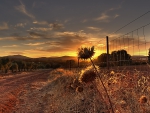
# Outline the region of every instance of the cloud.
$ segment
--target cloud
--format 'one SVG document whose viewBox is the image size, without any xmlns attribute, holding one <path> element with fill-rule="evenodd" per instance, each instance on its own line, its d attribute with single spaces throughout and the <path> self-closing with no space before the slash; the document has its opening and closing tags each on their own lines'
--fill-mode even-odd
<svg viewBox="0 0 150 113">
<path fill-rule="evenodd" d="M 32 27 L 34 28 L 30 28 L 29 32 L 30 30 L 39 31 L 51 31 L 52 29 L 52 28 L 40 27 L 35 28 L 37 27 Z"/>
<path fill-rule="evenodd" d="M 29 35 L 36 38 L 37 36 L 37 38 L 40 37 L 45 37 L 47 35 L 35 32 L 29 32 Z"/>
<path fill-rule="evenodd" d="M 26 42 L 22 43 L 23 46 L 21 47 L 31 46 L 29 47 L 36 51 L 35 56 L 40 52 L 43 52 L 44 55 L 46 55 L 45 52 L 53 53 L 59 52 L 59 54 L 63 54 L 60 52 L 64 52 L 68 54 L 72 51 L 73 52 L 69 54 L 71 54 L 77 52 L 77 49 L 82 46 L 86 46 L 89 47 L 93 45 L 97 42 L 97 37 L 95 37 L 95 35 L 85 33 L 83 30 L 80 30 L 76 32 L 68 31 L 64 32 L 60 31 L 55 31 L 47 33 L 30 31 L 27 36 L 22 36 L 19 34 L 15 33 L 8 37 L 0 38 L 0 40 L 18 41 L 35 41 L 33 42 Z M 96 29 L 96 27 L 91 27 L 88 29 Z M 7 47 L 12 47 L 8 45 Z M 29 51 L 27 53 L 29 56 Z M 43 39 L 45 40 L 42 40 Z"/>
<path fill-rule="evenodd" d="M 32 23 L 39 25 L 46 25 L 49 27 L 34 27 L 29 29 L 31 30 L 44 31 L 50 31 L 55 30 L 53 31 L 57 30 L 55 31 L 59 30 L 62 30 L 64 27 L 64 25 L 56 22 L 54 23 L 50 23 L 46 21 L 39 21 L 41 22 L 37 21 L 35 21 Z"/>
<path fill-rule="evenodd" d="M 1 42 L 3 40 L 16 40 L 17 38 L 18 37 L 8 36 L 10 37 L 6 37 L 0 38 Z"/>
<path fill-rule="evenodd" d="M 86 34 L 81 35 L 77 33 L 79 32 L 71 32 L 67 31 L 69 32 L 58 32 L 54 35 L 58 38 L 51 39 L 54 41 L 50 44 L 50 48 L 45 50 L 46 51 L 53 51 L 51 50 L 58 51 L 66 51 L 71 50 L 69 51 L 73 50 L 77 50 L 77 47 L 78 49 L 81 45 L 86 44 L 84 43 L 88 40 L 88 36 L 84 35 Z"/>
<path fill-rule="evenodd" d="M 9 23 L 3 22 L 0 26 L 0 30 L 5 30 L 9 29 L 8 24 Z"/>
<path fill-rule="evenodd" d="M 114 7 L 107 10 L 104 12 L 108 12 L 107 13 L 111 11 L 117 10 L 121 8 L 121 5 L 116 6 L 118 7 Z M 122 4 L 122 3 L 121 2 L 121 4 Z"/>
<path fill-rule="evenodd" d="M 50 52 L 48 53 L 55 52 L 60 52 L 58 53 L 63 52 L 74 51 L 78 50 L 76 49 L 82 46 L 81 45 L 85 44 L 85 43 L 88 38 L 86 35 L 87 34 L 79 35 L 80 34 L 80 30 L 79 32 L 72 32 L 66 31 L 68 32 L 56 32 L 47 40 L 49 41 L 40 42 L 36 41 L 35 43 L 27 43 L 22 45 L 30 46 L 34 46 L 34 49 L 33 49 L 29 51 L 33 51 L 37 53 L 38 51 L 38 53 L 41 52 Z M 37 35 L 39 36 L 39 34 L 36 34 Z M 86 44 L 89 45 L 89 43 Z M 33 34 L 35 35 L 35 33 Z M 48 37 L 47 35 L 46 37 Z"/>
<path fill-rule="evenodd" d="M 18 47 L 18 45 L 10 45 L 6 46 L 2 46 L 2 47 L 7 48 Z"/>
<path fill-rule="evenodd" d="M 24 41 L 28 40 L 26 41 L 35 40 L 45 39 L 49 39 L 49 38 L 51 35 L 38 32 L 30 31 L 29 30 L 28 34 L 27 34 L 23 36 L 17 33 L 14 33 L 9 36 L 4 37 L 0 37 L 0 40 L 9 40 L 16 41 L 14 40 L 20 41 Z"/>
<path fill-rule="evenodd" d="M 71 20 L 69 19 L 67 19 L 63 22 L 66 23 L 67 23 Z"/>
<path fill-rule="evenodd" d="M 33 24 L 44 25 L 50 24 L 46 21 L 33 21 Z"/>
<path fill-rule="evenodd" d="M 56 30 L 58 30 L 64 28 L 64 25 L 56 22 L 52 23 L 50 23 L 46 21 L 33 21 L 33 24 L 44 25 L 48 25 L 51 29 Z"/>
<path fill-rule="evenodd" d="M 34 15 L 33 15 L 27 11 L 25 6 L 22 2 L 21 0 L 20 1 L 21 5 L 15 7 L 15 9 L 29 17 L 33 19 L 35 19 Z"/>
<path fill-rule="evenodd" d="M 15 33 L 16 34 L 12 34 L 11 36 L 4 37 L 0 37 L 1 42 L 2 40 L 13 41 L 20 41 L 33 40 L 42 39 L 42 38 L 35 35 L 36 36 L 21 36 Z"/>
<path fill-rule="evenodd" d="M 33 43 L 23 44 L 24 45 L 33 46 L 37 46 L 45 44 L 46 43 L 40 42 L 35 42 L 37 43 Z"/>
<path fill-rule="evenodd" d="M 85 19 L 81 22 L 84 23 L 89 22 L 87 21 L 89 20 Z"/>
<path fill-rule="evenodd" d="M 14 26 L 16 27 L 20 27 L 24 28 L 27 24 L 25 23 L 19 23 Z"/>
<path fill-rule="evenodd" d="M 15 51 L 11 52 L 13 51 L 9 52 L 6 52 L 10 55 L 23 55 L 24 53 L 25 52 Z"/>
<path fill-rule="evenodd" d="M 49 26 L 54 30 L 60 30 L 60 29 L 64 28 L 63 24 L 55 23 L 51 23 Z"/>
<path fill-rule="evenodd" d="M 118 33 L 113 33 L 109 35 L 109 38 L 114 39 L 112 38 L 117 38 L 123 35 L 124 34 Z"/>
<path fill-rule="evenodd" d="M 111 8 L 107 10 L 106 9 L 103 13 L 102 12 L 100 16 L 94 19 L 95 21 L 104 22 L 108 22 L 111 20 L 109 19 L 114 19 L 120 16 L 118 15 L 120 14 L 116 14 L 114 15 L 113 16 L 112 11 L 117 10 L 121 8 L 121 5 L 119 5 L 119 6 L 115 8 Z M 111 15 L 110 13 L 111 11 Z"/>
<path fill-rule="evenodd" d="M 89 29 L 95 31 L 100 31 L 101 29 L 102 28 L 92 27 L 86 27 Z"/>
<path fill-rule="evenodd" d="M 62 52 L 73 51 L 73 49 L 68 48 L 56 47 L 52 47 L 44 50 L 40 50 L 42 51 L 49 52 Z"/>
<path fill-rule="evenodd" d="M 18 41 L 25 41 L 25 40 L 35 40 L 35 39 L 39 39 L 39 37 L 38 36 L 34 36 L 34 33 L 33 34 L 31 33 L 31 35 L 28 36 L 20 36 L 19 34 L 15 33 L 11 35 L 10 37 L 5 37 L 5 39 L 9 39 L 9 40 L 18 40 Z M 33 36 L 32 36 L 33 35 Z"/>
<path fill-rule="evenodd" d="M 117 14 L 113 16 L 115 17 L 113 18 L 116 18 L 120 16 Z"/>
<path fill-rule="evenodd" d="M 107 20 L 111 17 L 107 15 L 108 14 L 102 13 L 100 17 L 95 18 L 94 20 L 102 22 L 109 22 L 109 20 Z"/>
<path fill-rule="evenodd" d="M 56 40 L 56 41 L 52 39 L 50 40 L 52 41 L 40 42 L 30 43 L 24 44 L 22 45 L 34 46 L 38 46 L 42 45 L 45 46 L 43 45 L 50 46 L 59 46 L 60 44 L 60 42 Z"/>
</svg>

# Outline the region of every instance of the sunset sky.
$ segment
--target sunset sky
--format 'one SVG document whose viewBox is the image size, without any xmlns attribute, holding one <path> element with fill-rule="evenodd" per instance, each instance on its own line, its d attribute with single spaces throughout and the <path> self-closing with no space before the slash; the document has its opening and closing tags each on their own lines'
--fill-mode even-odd
<svg viewBox="0 0 150 113">
<path fill-rule="evenodd" d="M 22 55 L 34 58 L 40 57 L 63 56 L 76 56 L 78 48 L 83 47 L 88 47 L 95 46 L 96 57 L 105 51 L 105 37 L 109 35 L 110 45 L 110 50 L 113 50 L 125 48 L 130 51 L 133 55 L 146 54 L 149 47 L 150 33 L 150 26 L 147 26 L 140 29 L 129 34 L 123 38 L 115 41 L 111 40 L 119 37 L 126 33 L 127 33 L 149 23 L 150 23 L 150 12 L 141 18 L 122 29 L 114 34 L 112 33 L 133 20 L 138 17 L 147 12 L 150 11 L 150 0 L 0 0 L 0 56 L 15 55 Z M 133 42 L 133 37 L 135 38 Z"/>
</svg>

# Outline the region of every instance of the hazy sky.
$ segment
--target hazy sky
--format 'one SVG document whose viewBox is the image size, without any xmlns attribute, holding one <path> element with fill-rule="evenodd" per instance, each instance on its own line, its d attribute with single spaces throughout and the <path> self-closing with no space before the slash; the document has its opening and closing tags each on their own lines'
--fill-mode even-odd
<svg viewBox="0 0 150 113">
<path fill-rule="evenodd" d="M 117 37 L 131 31 L 148 23 L 150 23 L 150 13 L 141 18 L 123 29 L 114 34 L 110 34 L 123 26 L 146 12 L 150 11 L 150 0 L 0 0 L 0 56 L 13 55 L 19 54 L 20 55 L 24 55 L 30 57 L 39 57 L 62 56 L 66 55 L 69 56 L 73 56 L 77 55 L 77 49 L 80 47 L 86 47 L 95 46 L 96 51 L 96 55 L 98 55 L 102 52 L 101 48 L 105 49 L 105 41 L 104 39 L 107 35 L 111 37 Z M 149 36 L 148 32 L 149 29 L 147 25 L 147 28 L 145 27 L 133 34 L 137 34 L 138 33 L 142 35 L 142 31 L 144 28 L 145 37 L 148 45 Z M 125 48 L 130 45 L 128 39 L 126 43 L 121 45 Z M 114 50 L 119 47 L 116 45 L 111 43 Z M 138 41 L 134 40 L 134 44 L 137 43 L 141 43 Z M 133 51 L 135 51 L 133 47 L 135 45 L 131 44 Z M 132 36 L 127 38 L 131 40 Z M 140 48 L 145 46 L 140 45 Z M 104 44 L 100 41 L 103 40 Z M 138 50 L 141 52 L 142 50 Z M 146 33 L 147 29 L 147 35 Z M 136 47 L 139 48 L 139 46 Z"/>
</svg>

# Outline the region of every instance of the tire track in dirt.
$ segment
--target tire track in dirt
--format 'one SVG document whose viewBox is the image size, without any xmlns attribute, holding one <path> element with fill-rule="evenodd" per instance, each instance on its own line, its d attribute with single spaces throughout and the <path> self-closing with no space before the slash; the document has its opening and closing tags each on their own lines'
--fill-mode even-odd
<svg viewBox="0 0 150 113">
<path fill-rule="evenodd" d="M 49 75 L 49 72 L 52 70 L 37 70 L 39 71 L 30 72 L 24 75 L 19 74 L 21 75 L 16 77 L 15 78 L 15 74 L 14 77 L 8 78 L 4 78 L 6 79 L 1 82 L 0 80 L 0 113 L 10 113 L 8 112 L 12 111 L 16 104 L 18 96 L 24 89 L 24 86 L 28 84 L 32 84 L 34 82 L 43 82 L 47 81 L 47 79 Z"/>
<path fill-rule="evenodd" d="M 13 75 L 15 76 L 9 78 L 5 78 L 5 79 L 0 81 L 0 86 L 7 82 L 7 84 L 10 80 L 11 81 L 15 80 L 16 81 L 20 79 L 27 78 L 29 75 L 30 77 L 38 74 L 37 72 L 40 72 L 39 75 L 43 70 L 42 71 L 40 70 L 37 71 L 32 72 L 28 72 L 25 74 L 21 74 L 23 73 L 16 75 L 18 76 Z M 44 72 L 45 74 L 45 71 L 49 71 L 48 70 L 44 70 Z M 31 75 L 32 74 L 34 75 Z"/>
<path fill-rule="evenodd" d="M 0 90 L 1 88 L 0 92 L 0 96 L 5 94 L 9 92 L 14 89 L 14 88 L 19 86 L 22 85 L 31 83 L 35 81 L 46 80 L 49 75 L 50 74 L 45 74 L 51 71 L 49 70 L 43 70 L 41 71 L 29 72 L 29 73 L 24 75 L 20 75 L 20 77 L 17 77 L 15 80 L 15 76 L 11 79 L 6 79 L 2 82 L 0 82 Z"/>
<path fill-rule="evenodd" d="M 4 77 L 3 79 L 0 79 L 0 86 L 2 84 L 5 82 L 6 78 L 7 80 L 15 80 L 22 77 L 25 77 L 27 73 L 29 73 L 29 72 L 21 72 L 21 73 L 19 72 L 19 73 L 15 73 L 15 74 L 14 73 L 11 73 L 11 74 L 2 75 Z M 9 77 L 11 75 L 11 77 Z M 32 73 L 30 72 L 30 73 Z"/>
</svg>

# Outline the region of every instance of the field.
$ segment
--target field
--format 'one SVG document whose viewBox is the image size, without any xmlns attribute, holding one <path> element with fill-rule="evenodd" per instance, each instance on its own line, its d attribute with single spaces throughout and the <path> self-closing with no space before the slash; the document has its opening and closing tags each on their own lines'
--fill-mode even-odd
<svg viewBox="0 0 150 113">
<path fill-rule="evenodd" d="M 0 113 L 111 113 L 111 107 L 108 98 L 104 89 L 100 81 L 99 77 L 96 77 L 94 81 L 86 83 L 83 83 L 78 80 L 81 73 L 81 70 L 75 69 L 70 71 L 65 69 L 57 69 L 53 70 L 39 70 L 31 72 L 25 72 L 13 74 L 1 75 L 0 78 Z M 150 79 L 148 71 L 140 71 L 132 69 L 128 71 L 126 70 L 121 71 L 117 70 L 109 71 L 102 69 L 99 70 L 99 74 L 106 88 L 112 104 L 115 113 L 150 113 Z"/>
</svg>

